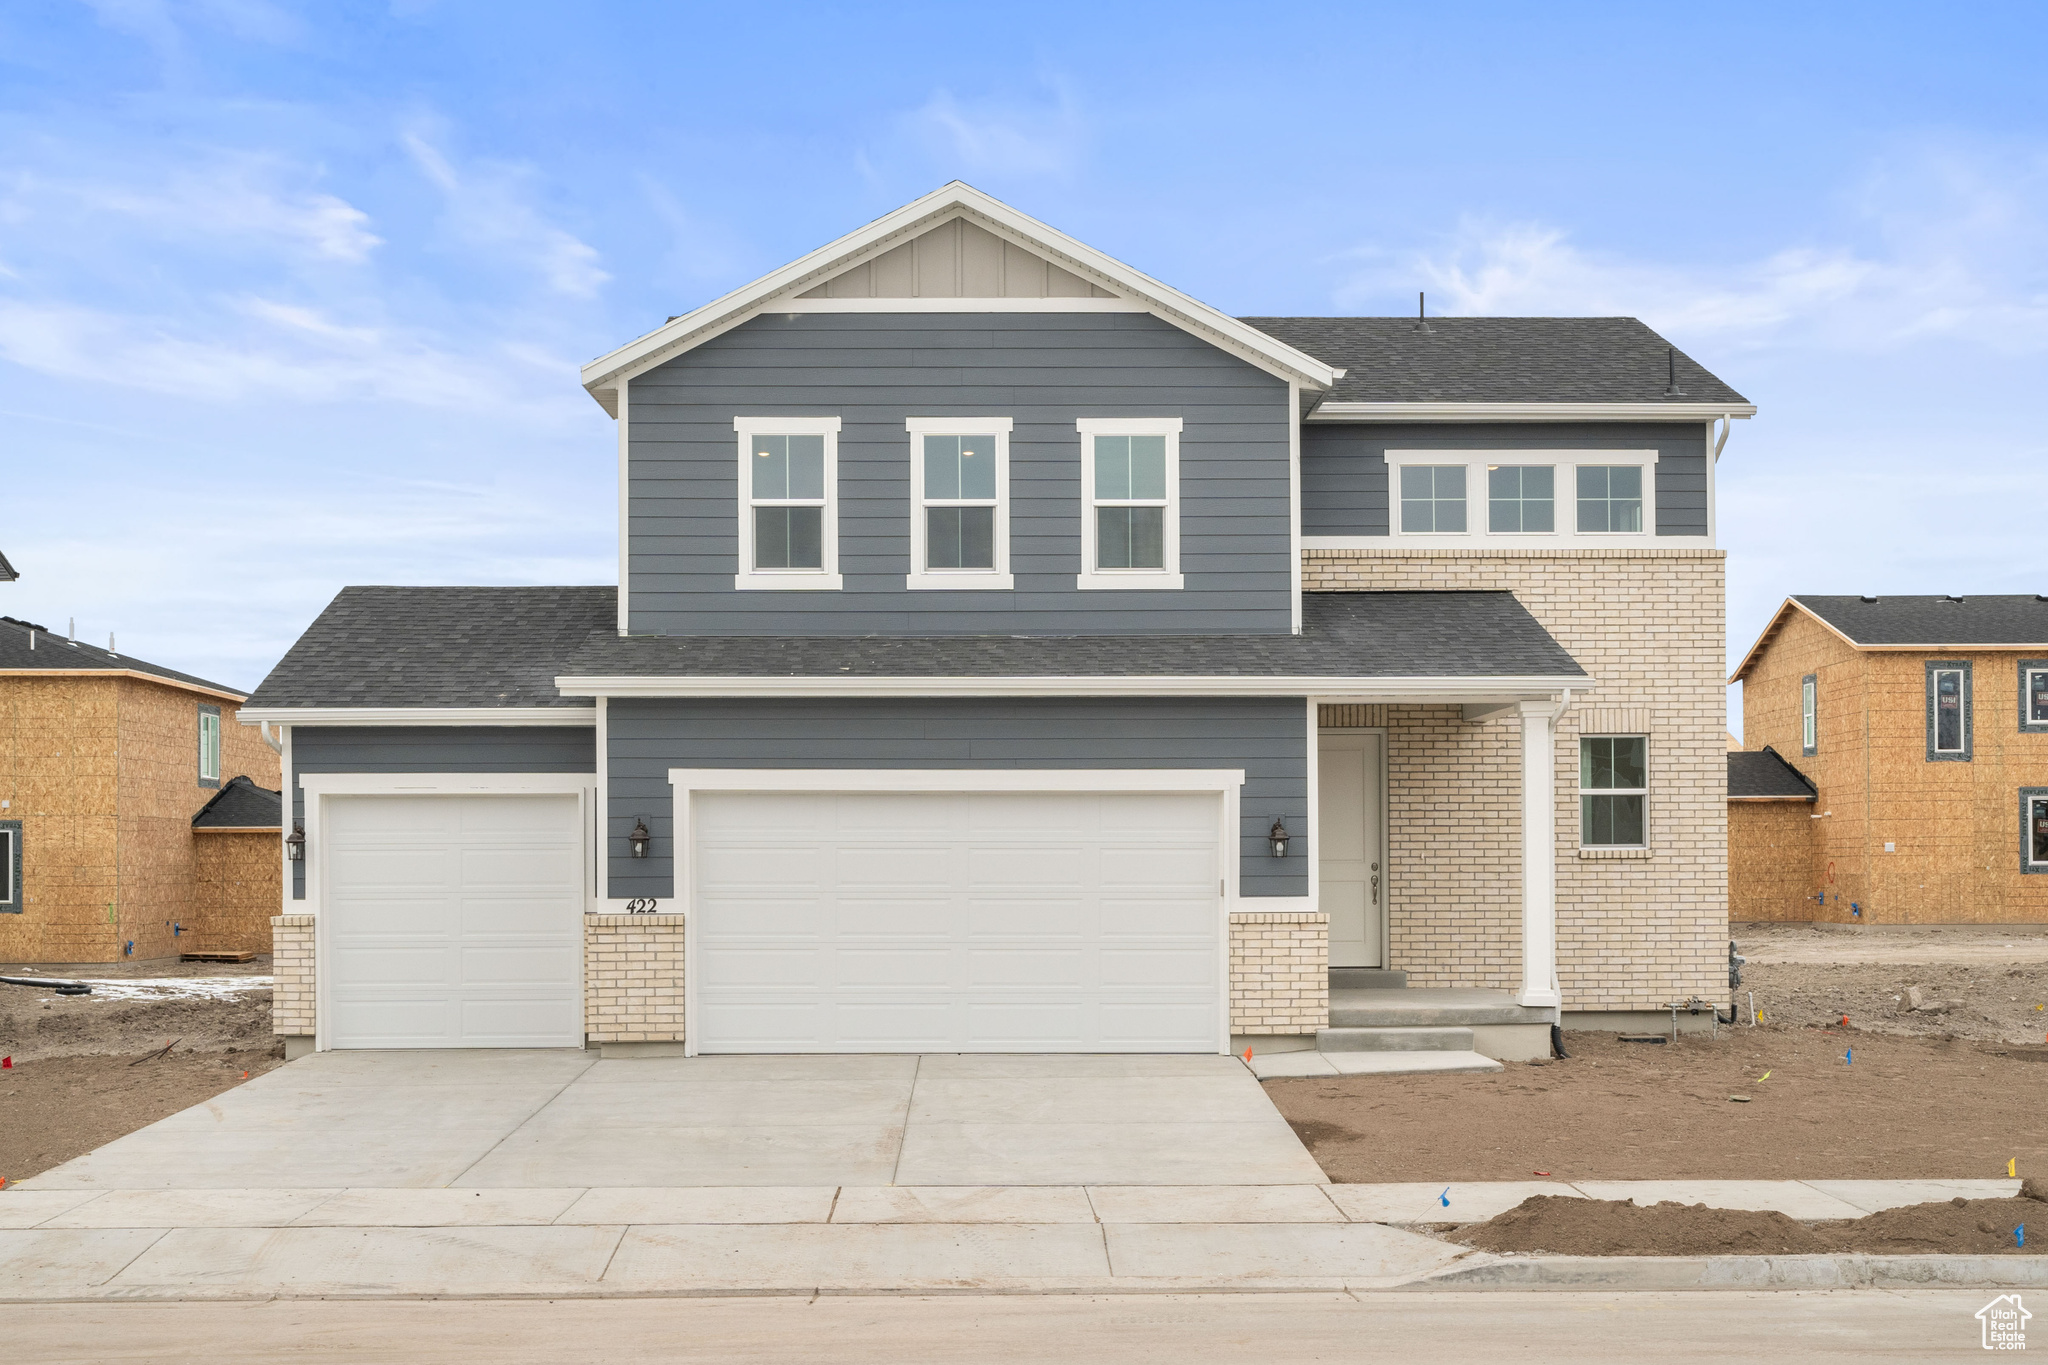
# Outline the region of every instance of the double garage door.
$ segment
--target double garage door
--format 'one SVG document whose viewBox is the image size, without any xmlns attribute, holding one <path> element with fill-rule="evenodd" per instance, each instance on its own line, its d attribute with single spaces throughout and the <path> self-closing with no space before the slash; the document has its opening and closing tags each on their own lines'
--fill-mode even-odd
<svg viewBox="0 0 2048 1365">
<path fill-rule="evenodd" d="M 1223 1034 L 1223 933 L 1218 797 L 1215 793 L 758 792 L 700 792 L 690 799 L 690 843 L 678 875 L 690 881 L 694 1034 L 700 1052 L 1077 1051 L 1217 1051 Z M 582 847 L 574 796 L 331 797 L 324 804 L 329 1047 L 581 1046 Z"/>
</svg>

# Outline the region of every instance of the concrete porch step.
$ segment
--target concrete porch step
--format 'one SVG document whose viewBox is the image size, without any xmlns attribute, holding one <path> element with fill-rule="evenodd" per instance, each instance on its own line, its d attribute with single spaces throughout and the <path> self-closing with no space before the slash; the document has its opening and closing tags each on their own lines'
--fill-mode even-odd
<svg viewBox="0 0 2048 1365">
<path fill-rule="evenodd" d="M 1505 1024 L 1549 1024 L 1553 1018 L 1552 1010 L 1519 1006 L 1509 991 L 1451 988 L 1402 989 L 1330 990 L 1330 1028 L 1405 1028 L 1466 1027 Z"/>
<path fill-rule="evenodd" d="M 1248 1065 L 1258 1079 L 1368 1074 L 1385 1075 L 1436 1073 L 1499 1072 L 1504 1064 L 1474 1051 L 1376 1051 L 1346 1052 L 1295 1051 L 1255 1054 Z"/>
<path fill-rule="evenodd" d="M 1474 1046 L 1474 1032 L 1468 1027 L 1371 1027 L 1367 1028 L 1328 1028 L 1317 1031 L 1317 1049 L 1325 1053 L 1344 1052 L 1381 1052 L 1472 1051 Z"/>
<path fill-rule="evenodd" d="M 1380 968 L 1332 967 L 1327 970 L 1331 990 L 1348 989 L 1400 989 L 1406 987 L 1408 974 L 1404 970 Z"/>
</svg>

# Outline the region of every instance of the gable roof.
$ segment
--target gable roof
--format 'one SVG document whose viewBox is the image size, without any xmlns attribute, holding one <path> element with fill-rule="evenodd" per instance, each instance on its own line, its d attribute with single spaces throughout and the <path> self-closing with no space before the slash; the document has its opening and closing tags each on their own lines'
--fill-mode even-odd
<svg viewBox="0 0 2048 1365">
<path fill-rule="evenodd" d="M 670 359 L 846 269 L 879 256 L 925 232 L 959 218 L 1044 257 L 1075 277 L 1144 306 L 1145 310 L 1263 368 L 1320 391 L 1336 381 L 1339 371 L 1289 344 L 1162 283 L 960 181 L 954 181 L 886 215 L 585 365 L 581 373 L 583 386 L 614 417 L 620 380 Z"/>
<path fill-rule="evenodd" d="M 236 702 L 244 700 L 244 692 L 192 675 L 56 635 L 37 624 L 0 615 L 0 674 L 41 674 L 57 675 L 87 673 L 124 675 L 181 686 Z"/>
<path fill-rule="evenodd" d="M 18 573 L 5 558 L 4 554 L 0 554 L 0 581 L 16 581 L 19 577 Z"/>
<path fill-rule="evenodd" d="M 230 779 L 192 819 L 192 828 L 203 830 L 240 829 L 282 829 L 282 793 L 259 787 L 245 774 Z"/>
<path fill-rule="evenodd" d="M 1727 797 L 1731 800 L 1817 800 L 1817 789 L 1814 784 L 1769 746 L 1760 751 L 1732 751 L 1727 754 Z"/>
<path fill-rule="evenodd" d="M 1395 403 L 1640 404 L 1646 418 L 1666 414 L 1694 419 L 1698 408 L 1744 416 L 1754 410 L 1741 395 L 1635 317 L 1551 318 L 1435 317 L 1420 326 L 1416 318 L 1360 317 L 1249 317 L 1241 320 L 1345 371 L 1323 397 L 1321 406 Z M 1666 393 L 1674 371 L 1679 394 Z"/>
<path fill-rule="evenodd" d="M 1954 651 L 1970 649 L 2048 650 L 2048 594 L 2015 594 L 1972 596 L 1865 596 L 1800 594 L 1786 598 L 1729 680 L 1741 681 L 1791 613 L 1797 611 L 1815 620 L 1855 649 L 1869 651 Z"/>
</svg>

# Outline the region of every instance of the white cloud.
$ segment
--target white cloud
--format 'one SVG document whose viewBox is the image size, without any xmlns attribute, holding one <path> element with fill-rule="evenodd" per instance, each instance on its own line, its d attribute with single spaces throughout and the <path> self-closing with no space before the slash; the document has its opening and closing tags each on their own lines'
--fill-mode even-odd
<svg viewBox="0 0 2048 1365">
<path fill-rule="evenodd" d="M 1087 122 L 1067 86 L 1054 82 L 1048 99 L 1035 104 L 994 101 L 962 101 L 945 88 L 934 92 L 923 106 L 903 117 L 903 128 L 938 159 L 969 174 L 1059 174 L 1073 169 L 1085 153 L 1088 141 Z"/>
<path fill-rule="evenodd" d="M 480 163 L 461 171 L 420 133 L 406 133 L 402 141 L 420 169 L 443 194 L 448 226 L 458 239 L 539 273 L 553 291 L 576 298 L 591 298 L 611 276 L 600 267 L 600 253 L 573 235 L 549 223 L 531 202 L 533 171 L 501 163 Z"/>
</svg>

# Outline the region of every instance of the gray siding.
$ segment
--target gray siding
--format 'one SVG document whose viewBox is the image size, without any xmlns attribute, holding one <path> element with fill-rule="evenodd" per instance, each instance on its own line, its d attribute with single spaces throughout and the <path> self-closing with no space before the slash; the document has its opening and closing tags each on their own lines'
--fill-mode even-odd
<svg viewBox="0 0 2048 1365">
<path fill-rule="evenodd" d="M 595 727 L 450 727 L 293 727 L 291 734 L 292 772 L 287 775 L 294 824 L 304 820 L 304 794 L 298 783 L 299 775 L 309 773 L 596 773 Z M 304 897 L 304 863 L 293 864 L 293 899 Z"/>
<path fill-rule="evenodd" d="M 1661 536 L 1705 536 L 1708 531 L 1708 463 L 1705 431 L 1702 423 L 1352 424 L 1307 422 L 1302 426 L 1302 532 L 1311 536 L 1384 536 L 1390 531 L 1386 450 L 1441 449 L 1561 450 L 1654 449 L 1660 453 L 1655 470 L 1656 533 Z"/>
<path fill-rule="evenodd" d="M 1305 897 L 1310 846 L 1297 838 L 1284 860 L 1270 857 L 1265 836 L 1276 814 L 1298 835 L 1307 831 L 1305 702 L 1299 698 L 1207 699 L 860 699 L 826 700 L 612 700 L 608 703 L 610 896 L 616 898 L 673 896 L 673 804 L 667 774 L 673 767 L 950 769 L 1231 768 L 1247 773 L 1241 792 L 1240 894 L 1257 897 Z M 642 817 L 653 836 L 649 858 L 634 861 L 627 853 L 626 833 Z"/>
<path fill-rule="evenodd" d="M 1147 314 L 779 314 L 759 317 L 631 381 L 629 400 L 629 626 L 634 633 L 752 635 L 1288 632 L 1290 628 L 1287 392 L 1285 383 Z M 843 592 L 737 591 L 737 458 L 733 420 L 736 415 L 840 416 L 838 525 Z M 1014 423 L 1010 446 L 1011 592 L 909 591 L 909 416 L 1009 416 Z M 1181 417 L 1181 591 L 1080 591 L 1080 417 Z"/>
</svg>

